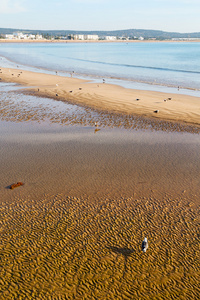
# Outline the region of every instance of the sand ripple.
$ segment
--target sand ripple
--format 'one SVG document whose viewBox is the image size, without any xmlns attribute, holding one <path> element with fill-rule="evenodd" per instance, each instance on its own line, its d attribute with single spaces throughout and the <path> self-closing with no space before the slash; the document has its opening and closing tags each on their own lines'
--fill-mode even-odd
<svg viewBox="0 0 200 300">
<path fill-rule="evenodd" d="M 102 199 L 98 202 L 89 199 L 66 197 L 60 194 L 53 196 L 45 196 L 39 201 L 34 201 L 28 197 L 23 199 L 16 197 L 11 204 L 4 202 L 1 207 L 1 246 L 0 299 L 198 299 L 199 291 L 199 246 L 198 242 L 199 226 L 199 209 L 191 199 L 178 198 L 174 199 L 168 196 L 163 197 L 162 201 L 154 198 Z M 141 250 L 141 243 L 145 235 L 149 239 L 149 249 L 145 255 Z"/>
</svg>

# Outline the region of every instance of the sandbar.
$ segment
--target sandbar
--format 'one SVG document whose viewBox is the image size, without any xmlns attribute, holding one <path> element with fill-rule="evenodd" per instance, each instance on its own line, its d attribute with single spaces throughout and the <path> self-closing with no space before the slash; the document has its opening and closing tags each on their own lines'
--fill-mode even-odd
<svg viewBox="0 0 200 300">
<path fill-rule="evenodd" d="M 39 96 L 43 96 L 76 104 L 81 105 L 100 110 L 129 115 L 133 115 L 162 120 L 189 124 L 198 127 L 200 126 L 200 97 L 191 96 L 179 94 L 173 94 L 165 92 L 159 92 L 124 88 L 118 85 L 108 84 L 105 82 L 99 83 L 95 83 L 80 79 L 60 76 L 56 72 L 55 75 L 34 72 L 15 69 L 1 68 L 0 72 L 1 81 L 10 82 L 14 82 L 26 87 L 26 92 Z"/>
</svg>

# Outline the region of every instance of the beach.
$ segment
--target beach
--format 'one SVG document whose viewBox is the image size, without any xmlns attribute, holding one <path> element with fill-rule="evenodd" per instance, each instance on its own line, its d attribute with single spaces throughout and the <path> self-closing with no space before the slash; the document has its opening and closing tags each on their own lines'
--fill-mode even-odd
<svg viewBox="0 0 200 300">
<path fill-rule="evenodd" d="M 69 101 L 76 104 L 82 105 L 101 110 L 130 115 L 134 115 L 169 121 L 173 121 L 188 124 L 192 124 L 199 127 L 200 123 L 200 116 L 199 97 L 194 97 L 185 95 L 171 94 L 149 91 L 134 90 L 108 84 L 104 83 L 93 83 L 75 78 L 68 78 L 56 75 L 51 75 L 26 71 L 20 71 L 17 69 L 11 69 L 1 68 L 1 80 L 8 82 L 14 82 L 27 86 L 26 91 L 33 93 L 36 95 L 48 97 L 64 101 Z"/>
<path fill-rule="evenodd" d="M 170 299 L 198 299 L 199 291 L 199 245 L 198 241 L 199 229 L 199 174 L 200 162 L 199 145 L 200 111 L 199 98 L 185 95 L 133 90 L 105 83 L 94 83 L 81 79 L 32 72 L 16 69 L 1 68 L 1 83 L 5 84 L 0 94 L 1 103 L 0 114 L 0 150 L 1 236 L 0 246 L 2 267 L 0 273 L 0 294 L 3 299 Z M 143 254 L 141 247 L 144 237 L 148 237 L 149 249 Z M 9 185 L 22 181 L 24 185 L 11 190 Z"/>
</svg>

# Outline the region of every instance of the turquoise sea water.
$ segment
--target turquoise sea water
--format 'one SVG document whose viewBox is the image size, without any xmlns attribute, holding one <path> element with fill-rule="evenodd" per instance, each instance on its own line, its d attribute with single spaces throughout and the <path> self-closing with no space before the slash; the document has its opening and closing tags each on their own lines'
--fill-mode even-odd
<svg viewBox="0 0 200 300">
<path fill-rule="evenodd" d="M 128 87 L 158 90 L 162 87 L 179 88 L 189 90 L 200 90 L 200 43 L 184 42 L 175 42 L 171 43 L 165 42 L 162 43 L 150 42 L 140 43 L 24 43 L 0 44 L 0 55 L 2 58 L 0 62 L 0 66 L 13 66 L 14 63 L 22 65 L 29 68 L 34 67 L 50 72 L 58 71 L 62 76 L 69 76 L 73 70 L 76 77 L 87 77 L 98 80 L 106 77 L 108 82 L 120 83 Z"/>
</svg>

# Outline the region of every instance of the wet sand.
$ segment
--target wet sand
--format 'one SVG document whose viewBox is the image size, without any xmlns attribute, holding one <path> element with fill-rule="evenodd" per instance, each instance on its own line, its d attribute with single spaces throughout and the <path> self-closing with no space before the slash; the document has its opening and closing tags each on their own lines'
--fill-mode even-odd
<svg viewBox="0 0 200 300">
<path fill-rule="evenodd" d="M 119 86 L 103 83 L 96 84 L 75 78 L 68 78 L 57 75 L 53 75 L 3 68 L 1 71 L 1 80 L 8 82 L 14 82 L 25 85 L 30 89 L 26 89 L 26 93 L 30 93 L 41 96 L 53 98 L 89 107 L 100 110 L 129 115 L 139 116 L 168 121 L 170 121 L 200 126 L 200 98 L 186 95 L 174 94 L 170 94 L 158 92 L 127 89 Z"/>
<path fill-rule="evenodd" d="M 3 205 L 1 209 L 2 216 L 1 251 L 1 296 L 5 299 L 143 299 L 198 299 L 199 293 L 199 246 L 198 242 L 199 210 L 194 207 L 193 199 L 188 200 L 180 196 L 176 198 L 168 196 L 162 197 L 162 200 L 154 197 L 110 199 L 106 198 L 96 202 L 84 197 L 67 197 L 62 194 L 42 197 L 38 200 L 29 196 L 21 198 L 20 193 L 15 195 L 13 203 Z M 149 237 L 149 248 L 145 255 L 141 250 L 141 242 L 145 236 Z"/>
<path fill-rule="evenodd" d="M 199 293 L 199 171 L 200 166 L 199 133 L 175 132 L 169 126 L 160 131 L 158 125 L 153 129 L 140 119 L 128 120 L 132 125 L 127 128 L 127 118 L 122 115 L 109 114 L 50 100 L 44 98 L 38 99 L 31 96 L 21 95 L 19 91 L 0 93 L 1 104 L 0 117 L 0 153 L 1 233 L 0 250 L 1 254 L 0 285 L 0 294 L 3 299 L 198 299 Z M 149 248 L 145 255 L 141 250 L 141 244 L 145 236 L 149 239 Z M 25 185 L 10 191 L 9 185 L 18 181 L 24 181 Z M 98 117 L 99 127 L 93 126 Z"/>
</svg>

